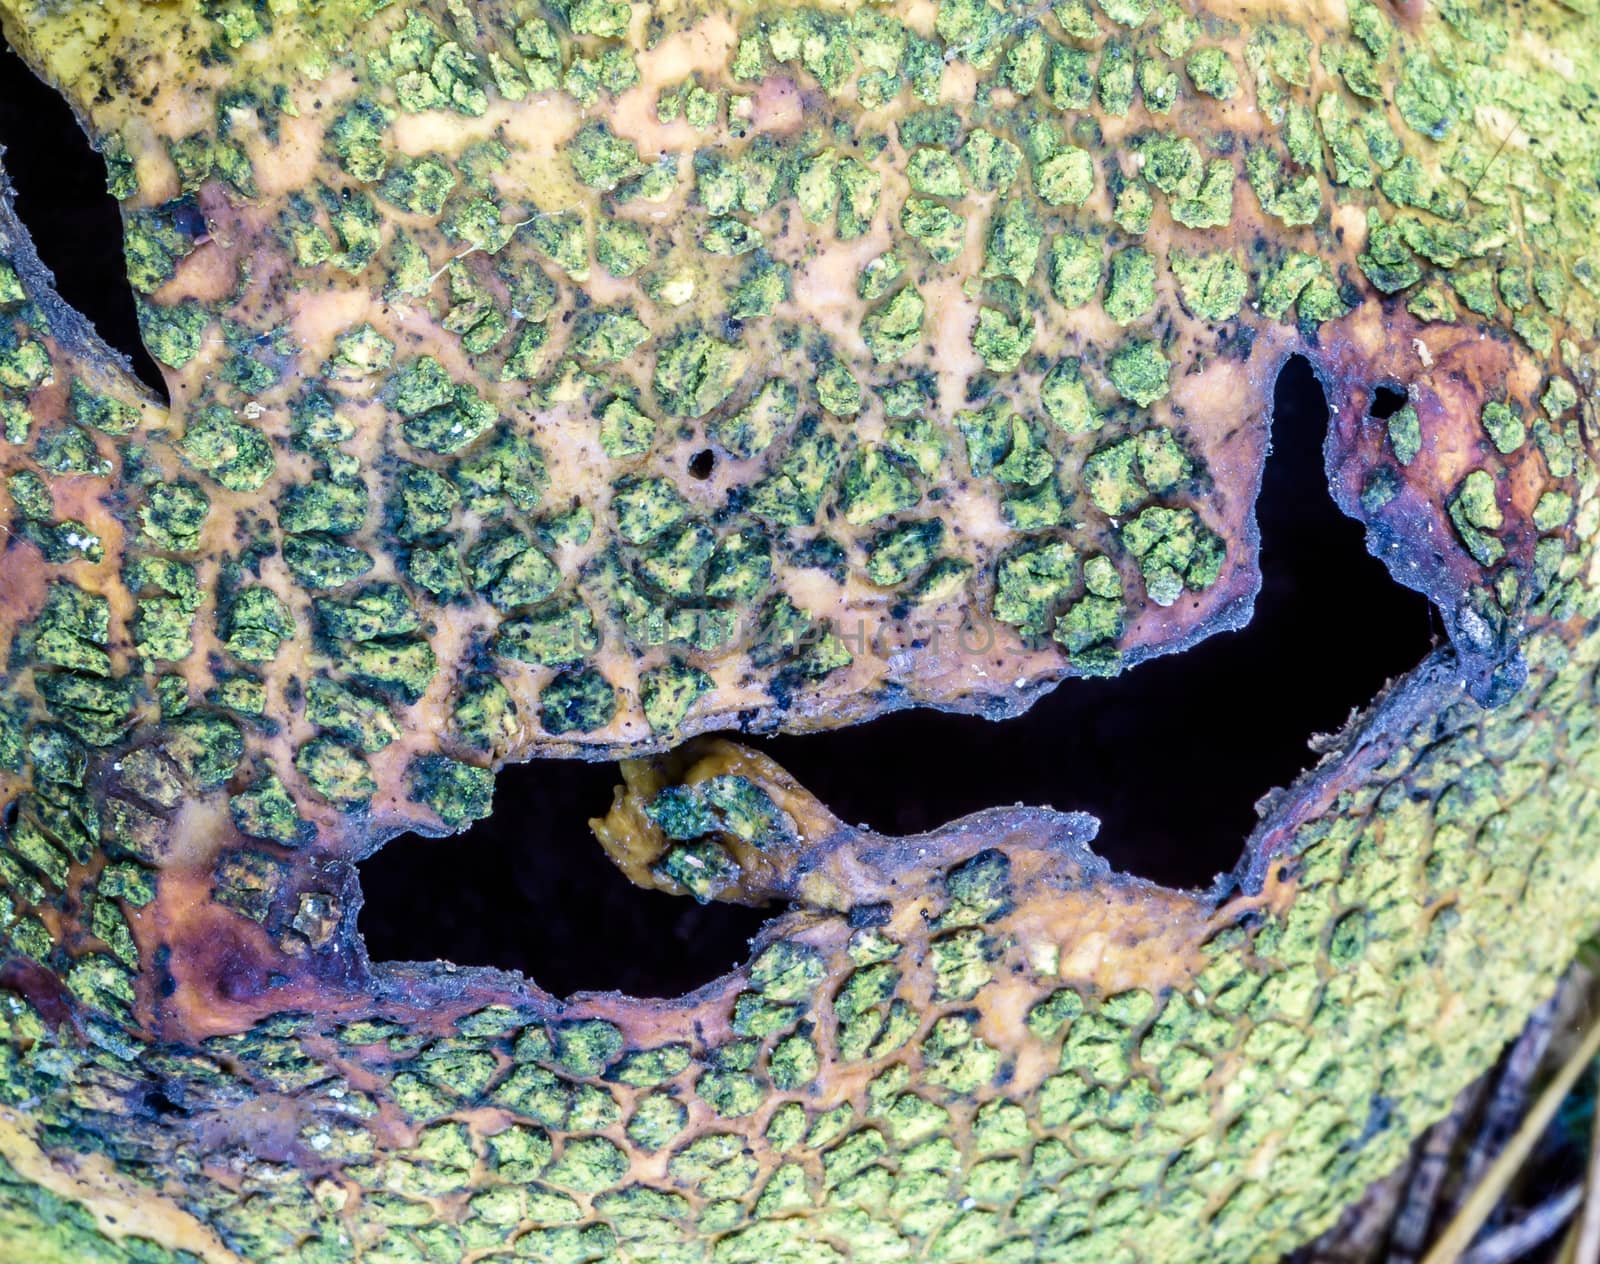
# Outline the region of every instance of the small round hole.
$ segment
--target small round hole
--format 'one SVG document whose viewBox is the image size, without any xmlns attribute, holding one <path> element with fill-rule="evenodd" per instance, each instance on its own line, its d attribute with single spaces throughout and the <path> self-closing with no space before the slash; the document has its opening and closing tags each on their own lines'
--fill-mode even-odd
<svg viewBox="0 0 1600 1264">
<path fill-rule="evenodd" d="M 689 461 L 688 470 L 691 476 L 699 480 L 704 480 L 709 478 L 714 470 L 716 458 L 714 452 L 708 448 L 696 453 Z"/>
<path fill-rule="evenodd" d="M 1400 411 L 1407 404 L 1408 392 L 1404 386 L 1389 384 L 1379 384 L 1375 388 L 1369 414 L 1377 420 L 1386 420 Z"/>
</svg>

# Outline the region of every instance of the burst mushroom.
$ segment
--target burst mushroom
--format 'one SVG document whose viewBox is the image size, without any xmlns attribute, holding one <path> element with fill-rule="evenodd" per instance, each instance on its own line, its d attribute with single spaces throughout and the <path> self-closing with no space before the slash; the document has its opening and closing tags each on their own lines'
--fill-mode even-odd
<svg viewBox="0 0 1600 1264">
<path fill-rule="evenodd" d="M 1597 23 L 1555 3 L 1220 5 L 1062 0 L 1047 11 L 975 0 L 847 5 L 444 4 L 0 0 L 5 35 L 71 101 L 109 166 L 145 343 L 163 368 L 172 404 L 156 401 L 57 297 L 8 205 L 0 206 L 0 452 L 10 530 L 0 588 L 0 799 L 7 805 L 0 863 L 0 1239 L 32 1260 L 186 1261 L 1100 1261 L 1270 1259 L 1317 1232 L 1483 1069 L 1600 919 L 1594 425 Z M 830 728 L 910 705 L 1010 716 L 1068 677 L 1117 673 L 1247 621 L 1260 576 L 1254 515 L 1277 370 L 1301 353 L 1330 390 L 1329 486 L 1397 579 L 1434 600 L 1451 640 L 1324 745 L 1319 764 L 1269 802 L 1236 872 L 1201 894 L 1121 877 L 1088 849 L 1093 819 L 1025 808 L 985 812 L 911 840 L 846 827 L 768 758 L 697 733 Z M 601 841 L 630 877 L 701 898 L 785 902 L 741 968 L 679 1001 L 547 993 L 496 971 L 370 963 L 355 930 L 355 862 L 401 832 L 449 833 L 489 813 L 495 768 L 536 757 L 627 758 Z"/>
</svg>

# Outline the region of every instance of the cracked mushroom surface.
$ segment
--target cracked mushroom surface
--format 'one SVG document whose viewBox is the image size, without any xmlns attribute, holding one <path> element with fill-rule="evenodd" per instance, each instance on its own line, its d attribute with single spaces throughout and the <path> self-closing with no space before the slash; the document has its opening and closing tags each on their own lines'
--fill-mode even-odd
<svg viewBox="0 0 1600 1264">
<path fill-rule="evenodd" d="M 1271 1259 L 1318 1231 L 1488 1064 L 1600 918 L 1600 586 L 1593 388 L 1600 164 L 1596 21 L 1555 2 L 1192 6 L 1136 0 L 709 6 L 575 0 L 538 4 L 0 2 L 5 35 L 71 101 L 108 163 L 144 336 L 173 402 L 156 401 L 62 302 L 0 198 L 0 640 L 0 941 L 0 1236 L 40 1261 L 1091 1261 Z M 1023 808 L 985 812 L 910 840 L 845 827 L 770 760 L 698 732 L 823 728 L 918 704 L 1010 715 L 1065 678 L 1121 671 L 1246 621 L 1259 580 L 1254 517 L 1277 369 L 1304 353 L 1330 392 L 1329 488 L 1395 577 L 1435 601 L 1452 640 L 1322 746 L 1318 765 L 1268 801 L 1235 873 L 1197 894 L 1116 875 L 1090 849 L 1094 818 Z M 496 971 L 370 963 L 355 930 L 355 862 L 400 831 L 451 832 L 488 813 L 498 765 L 554 755 L 631 759 L 600 842 L 634 880 L 702 898 L 784 903 L 741 968 L 679 1000 L 550 994 Z"/>
</svg>

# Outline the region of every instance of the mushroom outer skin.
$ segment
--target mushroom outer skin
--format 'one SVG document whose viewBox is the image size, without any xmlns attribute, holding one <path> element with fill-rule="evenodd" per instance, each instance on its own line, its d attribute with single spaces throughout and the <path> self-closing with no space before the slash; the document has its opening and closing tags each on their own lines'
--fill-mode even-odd
<svg viewBox="0 0 1600 1264">
<path fill-rule="evenodd" d="M 173 399 L 156 401 L 61 300 L 0 197 L 0 503 L 10 530 L 0 581 L 0 800 L 8 806 L 0 867 L 0 1242 L 36 1260 L 996 1261 L 1272 1260 L 1321 1229 L 1489 1065 L 1600 918 L 1595 421 L 1596 22 L 1558 5 L 1156 7 L 1144 0 L 1001 9 L 978 0 L 736 10 L 687 5 L 63 4 L 0 0 L 6 37 L 71 100 L 109 163 L 145 336 Z M 989 811 L 908 840 L 848 828 L 770 760 L 700 733 L 826 727 L 917 704 L 1010 715 L 1064 679 L 1128 669 L 1246 620 L 1259 578 L 1255 518 L 1272 381 L 1289 353 L 1307 355 L 1330 394 L 1329 489 L 1397 579 L 1434 599 L 1452 640 L 1319 747 L 1320 763 L 1264 804 L 1237 870 L 1199 894 L 1116 875 L 1092 852 L 1093 818 L 1023 808 Z M 685 998 L 556 997 L 495 970 L 369 962 L 356 930 L 356 862 L 399 832 L 452 833 L 490 810 L 495 768 L 532 757 L 627 758 L 600 841 L 634 880 L 704 897 L 786 902 L 739 968 Z M 926 632 L 942 625 L 979 637 L 992 661 Z"/>
</svg>

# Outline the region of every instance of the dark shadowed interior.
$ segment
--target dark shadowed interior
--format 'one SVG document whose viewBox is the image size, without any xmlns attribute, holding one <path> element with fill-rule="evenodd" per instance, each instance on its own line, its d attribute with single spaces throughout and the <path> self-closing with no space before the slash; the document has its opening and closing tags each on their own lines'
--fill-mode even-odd
<svg viewBox="0 0 1600 1264">
<path fill-rule="evenodd" d="M 814 737 L 784 737 L 760 744 L 845 819 L 891 834 L 918 833 L 984 807 L 1022 803 L 1093 812 L 1104 823 L 1095 848 L 1118 868 L 1173 886 L 1201 887 L 1234 865 L 1257 818 L 1253 805 L 1268 789 L 1287 784 L 1309 764 L 1308 737 L 1340 728 L 1353 710 L 1370 702 L 1386 681 L 1416 666 L 1431 648 L 1437 625 L 1427 599 L 1398 585 L 1365 549 L 1363 527 L 1340 512 L 1328 493 L 1321 453 L 1329 416 L 1322 390 L 1305 359 L 1293 357 L 1276 382 L 1272 444 L 1257 509 L 1262 541 L 1263 585 L 1250 623 L 1241 632 L 1216 634 L 1188 651 L 1151 661 L 1110 680 L 1069 680 L 1020 718 L 998 723 L 967 716 L 907 711 L 857 729 Z"/>
<path fill-rule="evenodd" d="M 140 340 L 132 289 L 126 284 L 118 210 L 106 187 L 105 167 L 74 118 L 66 99 L 33 76 L 13 50 L 0 40 L 0 141 L 5 169 L 15 189 L 17 214 L 31 235 L 44 264 L 54 273 L 57 289 L 67 303 L 88 318 L 108 344 L 129 358 L 136 375 L 162 398 L 168 397 L 159 370 Z"/>
<path fill-rule="evenodd" d="M 1415 666 L 1430 649 L 1438 626 L 1426 599 L 1397 585 L 1364 549 L 1362 527 L 1341 515 L 1328 494 L 1321 456 L 1328 409 L 1308 363 L 1296 358 L 1277 381 L 1271 455 L 1259 504 L 1264 580 L 1253 621 L 1242 632 L 1217 634 L 1188 652 L 1143 665 L 1113 680 L 1069 681 L 1023 716 L 1003 723 L 926 711 L 904 712 L 855 728 L 810 736 L 754 739 L 844 819 L 895 835 L 925 831 L 981 808 L 1024 802 L 1092 812 L 1104 822 L 1096 848 L 1120 869 L 1174 886 L 1201 886 L 1236 863 L 1262 794 L 1293 779 L 1312 760 L 1305 743 L 1312 734 L 1336 729 L 1391 678 Z M 618 774 L 612 765 L 539 760 L 499 774 L 494 815 L 455 838 L 396 838 L 360 867 L 366 901 L 359 923 L 373 959 L 443 960 L 523 971 L 555 994 L 610 987 L 640 995 L 674 995 L 703 984 L 744 957 L 748 939 L 772 911 L 708 905 L 634 888 L 605 858 L 585 823 L 607 809 Z M 133 297 L 124 280 L 115 206 L 105 191 L 103 169 L 62 102 L 5 50 L 0 51 L 0 143 L 18 194 L 18 208 L 67 301 L 85 313 L 152 386 L 160 380 L 138 341 Z"/>
</svg>

